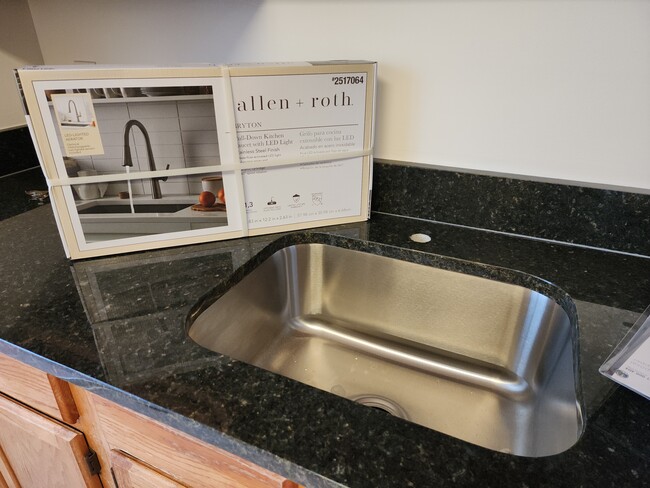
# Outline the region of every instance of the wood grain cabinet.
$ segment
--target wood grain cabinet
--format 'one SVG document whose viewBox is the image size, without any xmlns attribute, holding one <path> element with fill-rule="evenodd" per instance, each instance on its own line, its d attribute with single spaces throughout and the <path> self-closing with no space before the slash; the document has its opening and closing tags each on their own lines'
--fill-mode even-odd
<svg viewBox="0 0 650 488">
<path fill-rule="evenodd" d="M 230 453 L 52 376 L 0 353 L 0 488 L 214 488 L 301 488 L 298 484 Z"/>
<path fill-rule="evenodd" d="M 79 415 L 67 383 L 30 366 L 0 354 L 0 487 L 23 488 L 93 488 L 102 486 L 100 479 L 94 470 L 95 457 L 78 425 Z"/>
<path fill-rule="evenodd" d="M 5 485 L 14 488 L 44 487 L 69 488 L 102 487 L 98 476 L 91 471 L 85 457 L 89 454 L 89 448 L 82 433 L 61 422 L 51 418 L 4 395 L 0 395 L 0 447 L 1 451 L 0 470 Z"/>
<path fill-rule="evenodd" d="M 115 468 L 116 459 L 120 474 L 116 478 L 125 478 L 124 474 L 129 474 L 129 479 L 137 479 L 144 483 L 144 474 L 149 467 L 149 479 L 159 479 L 155 476 L 163 476 L 167 478 L 165 487 L 210 488 L 214 487 L 235 488 L 286 488 L 297 486 L 279 475 L 232 454 L 107 400 L 94 394 L 88 394 L 90 401 L 85 406 L 94 409 L 83 413 L 90 417 L 94 417 L 103 437 L 104 451 Z M 127 485 L 128 486 L 159 486 L 155 484 Z M 135 459 L 139 464 L 128 463 Z M 120 483 L 118 479 L 119 488 L 124 488 Z"/>
<path fill-rule="evenodd" d="M 151 466 L 147 466 L 140 461 L 120 451 L 111 451 L 110 456 L 110 463 L 112 468 L 114 479 L 120 488 L 186 488 L 186 486 L 175 481 L 161 473 Z"/>
</svg>

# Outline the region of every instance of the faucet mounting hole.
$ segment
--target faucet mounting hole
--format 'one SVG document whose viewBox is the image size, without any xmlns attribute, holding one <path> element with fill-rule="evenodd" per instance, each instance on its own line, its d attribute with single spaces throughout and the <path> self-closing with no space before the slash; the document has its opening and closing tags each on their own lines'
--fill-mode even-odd
<svg viewBox="0 0 650 488">
<path fill-rule="evenodd" d="M 417 243 L 427 243 L 431 241 L 431 237 L 429 235 L 422 233 L 415 233 L 417 234 L 412 234 L 409 239 Z"/>
</svg>

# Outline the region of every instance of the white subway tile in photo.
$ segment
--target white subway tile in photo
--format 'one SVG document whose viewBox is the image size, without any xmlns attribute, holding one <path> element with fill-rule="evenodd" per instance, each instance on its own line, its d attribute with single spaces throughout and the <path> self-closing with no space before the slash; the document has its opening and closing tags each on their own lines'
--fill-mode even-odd
<svg viewBox="0 0 650 488">
<path fill-rule="evenodd" d="M 199 100 L 197 101 L 188 101 L 178 102 L 178 112 L 181 117 L 194 117 L 198 116 L 201 117 L 208 116 L 215 117 L 215 112 L 213 100 Z"/>
<path fill-rule="evenodd" d="M 185 156 L 189 158 L 213 157 L 217 157 L 219 154 L 219 148 L 218 144 L 190 144 L 188 145 L 184 145 Z"/>
<path fill-rule="evenodd" d="M 98 121 L 98 127 L 102 135 L 109 133 L 114 133 L 123 134 L 125 126 L 127 120 L 119 119 L 110 119 L 102 121 Z"/>
<path fill-rule="evenodd" d="M 148 131 L 150 142 L 152 146 L 161 145 L 181 145 L 182 143 L 181 135 L 180 131 L 168 131 L 164 132 L 154 131 Z M 145 145 L 145 139 L 142 133 L 138 128 L 132 131 L 137 145 Z"/>
<path fill-rule="evenodd" d="M 200 130 L 198 131 L 212 130 L 216 131 L 216 119 L 213 117 L 181 117 L 180 120 L 181 131 L 189 131 Z"/>
<path fill-rule="evenodd" d="M 103 146 L 104 153 L 100 155 L 96 155 L 92 156 L 94 162 L 96 160 L 107 159 L 118 159 L 122 160 L 124 155 L 124 148 L 123 144 L 121 145 L 107 145 Z"/>
<path fill-rule="evenodd" d="M 184 159 L 183 146 L 179 145 L 152 145 L 152 149 L 154 158 L 160 158 L 164 157 L 177 158 Z M 145 145 L 137 145 L 136 148 L 137 154 L 139 159 L 146 162 L 147 154 L 147 149 Z"/>
<path fill-rule="evenodd" d="M 196 130 L 192 131 L 185 131 L 181 132 L 183 144 L 218 144 L 218 139 L 217 132 L 212 130 Z"/>
<path fill-rule="evenodd" d="M 132 119 L 169 118 L 178 118 L 178 111 L 176 102 L 142 102 L 140 103 L 129 103 L 128 106 L 129 117 Z"/>
<path fill-rule="evenodd" d="M 120 173 L 126 172 L 126 168 L 122 166 L 123 162 L 123 158 L 103 158 L 99 159 L 94 157 L 93 160 L 93 166 L 97 171 L 109 174 Z"/>
<path fill-rule="evenodd" d="M 99 104 L 95 103 L 94 106 L 96 116 L 98 121 L 115 120 L 122 120 L 125 122 L 129 119 L 129 115 L 126 104 L 119 103 L 113 104 Z"/>
<path fill-rule="evenodd" d="M 177 195 L 181 195 L 185 196 L 190 194 L 188 185 L 187 181 L 168 181 L 166 182 L 160 181 L 160 186 L 161 192 L 163 196 Z"/>
<path fill-rule="evenodd" d="M 104 147 L 111 146 L 118 146 L 123 147 L 124 143 L 124 137 L 123 133 L 117 132 L 106 133 L 102 131 L 101 134 L 102 144 Z"/>
<path fill-rule="evenodd" d="M 146 131 L 151 134 L 153 132 L 164 132 L 179 131 L 179 119 L 170 117 L 171 118 L 157 118 L 138 120 L 140 119 L 134 119 L 140 121 L 144 126 Z M 134 132 L 140 131 L 140 129 L 134 126 L 131 130 Z M 122 127 L 123 132 L 124 127 Z"/>
</svg>

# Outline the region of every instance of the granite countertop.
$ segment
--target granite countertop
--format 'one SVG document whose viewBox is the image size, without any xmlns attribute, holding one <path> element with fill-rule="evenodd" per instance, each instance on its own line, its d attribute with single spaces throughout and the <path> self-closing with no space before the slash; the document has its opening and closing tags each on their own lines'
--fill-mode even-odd
<svg viewBox="0 0 650 488">
<path fill-rule="evenodd" d="M 650 472 L 650 411 L 646 400 L 599 375 L 597 369 L 650 301 L 650 259 L 551 243 L 377 213 L 367 222 L 294 233 L 287 236 L 272 235 L 70 263 L 64 256 L 50 209 L 47 205 L 0 222 L 2 318 L 0 324 L 0 351 L 40 368 L 232 452 L 311 487 L 328 486 L 373 487 L 487 486 L 510 487 L 649 486 L 644 473 Z M 185 319 L 189 310 L 203 295 L 227 286 L 248 268 L 248 262 L 280 238 L 296 241 L 323 240 L 395 255 L 415 249 L 422 260 L 479 268 L 485 264 L 524 271 L 556 284 L 573 297 L 579 318 L 582 385 L 587 418 L 586 430 L 576 445 L 562 454 L 537 459 L 512 456 L 478 447 L 206 350 L 192 343 L 185 335 Z M 426 244 L 411 243 L 408 236 L 417 232 L 429 234 L 433 240 Z M 493 277 L 510 272 L 485 268 Z"/>
</svg>

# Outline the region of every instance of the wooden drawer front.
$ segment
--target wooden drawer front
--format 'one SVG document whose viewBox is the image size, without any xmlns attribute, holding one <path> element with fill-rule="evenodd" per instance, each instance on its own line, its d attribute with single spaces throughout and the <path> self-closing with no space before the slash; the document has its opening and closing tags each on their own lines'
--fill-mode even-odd
<svg viewBox="0 0 650 488">
<path fill-rule="evenodd" d="M 78 413 L 70 392 L 69 387 L 66 382 L 0 353 L 0 392 L 32 407 L 46 414 L 70 424 L 75 424 L 78 418 Z"/>
<path fill-rule="evenodd" d="M 298 486 L 291 482 L 283 485 L 285 478 L 229 453 L 125 408 L 92 394 L 100 428 L 110 449 L 122 451 L 163 473 L 177 483 L 195 488 L 212 488 L 216 486 L 226 488 L 278 488 L 292 486 Z"/>
<path fill-rule="evenodd" d="M 61 416 L 57 403 L 46 373 L 24 364 L 0 353 L 0 391 L 7 395 L 31 406 L 38 410 L 56 418 L 60 418 Z"/>
</svg>

